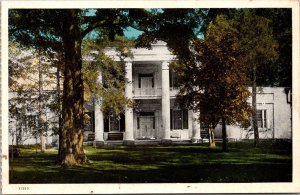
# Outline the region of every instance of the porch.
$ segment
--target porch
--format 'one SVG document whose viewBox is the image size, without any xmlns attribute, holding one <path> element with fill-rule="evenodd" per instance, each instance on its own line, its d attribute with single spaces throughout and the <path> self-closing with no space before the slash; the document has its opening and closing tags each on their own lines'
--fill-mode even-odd
<svg viewBox="0 0 300 195">
<path fill-rule="evenodd" d="M 197 143 L 193 143 L 190 139 L 182 140 L 172 138 L 166 142 L 162 139 L 148 140 L 134 140 L 131 145 L 139 146 L 143 146 L 154 145 L 152 146 L 159 145 L 187 145 L 194 144 L 192 145 L 203 143 L 202 141 L 201 141 Z M 120 146 L 125 145 L 123 140 L 107 140 L 103 142 L 100 144 L 103 146 Z M 94 146 L 94 147 L 98 146 L 98 144 L 96 145 L 95 141 L 88 141 L 84 142 L 84 145 L 89 146 Z"/>
</svg>

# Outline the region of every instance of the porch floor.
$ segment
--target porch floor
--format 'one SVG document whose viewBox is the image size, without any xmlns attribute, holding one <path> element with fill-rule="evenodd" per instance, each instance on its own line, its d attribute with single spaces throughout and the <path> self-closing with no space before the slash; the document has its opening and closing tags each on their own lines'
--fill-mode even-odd
<svg viewBox="0 0 300 195">
<path fill-rule="evenodd" d="M 134 140 L 133 142 L 134 144 L 132 145 L 159 145 L 163 143 L 163 140 L 161 139 L 156 139 L 154 140 Z M 124 145 L 124 140 L 108 140 L 104 141 L 104 146 L 113 146 Z M 185 145 L 192 144 L 191 140 L 184 140 L 174 139 L 170 139 L 171 141 L 170 145 Z M 83 145 L 93 146 L 94 142 L 92 141 L 88 141 L 83 143 L 85 144 Z"/>
</svg>

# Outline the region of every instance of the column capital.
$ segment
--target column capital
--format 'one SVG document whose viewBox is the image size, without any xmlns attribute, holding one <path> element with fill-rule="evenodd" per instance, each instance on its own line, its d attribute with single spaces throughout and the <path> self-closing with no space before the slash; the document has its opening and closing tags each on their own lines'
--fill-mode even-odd
<svg viewBox="0 0 300 195">
<path fill-rule="evenodd" d="M 125 61 L 125 69 L 127 70 L 131 70 L 132 68 L 132 61 Z"/>
<path fill-rule="evenodd" d="M 125 61 L 125 65 L 132 65 L 132 60 L 130 59 L 126 59 L 128 60 L 123 60 Z"/>
<path fill-rule="evenodd" d="M 163 61 L 162 64 L 162 69 L 165 70 L 169 70 L 169 63 L 170 65 L 169 61 Z"/>
</svg>

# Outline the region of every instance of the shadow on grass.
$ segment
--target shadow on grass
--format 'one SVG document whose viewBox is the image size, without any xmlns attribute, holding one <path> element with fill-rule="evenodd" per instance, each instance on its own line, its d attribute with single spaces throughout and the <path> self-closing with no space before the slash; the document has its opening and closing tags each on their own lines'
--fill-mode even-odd
<svg viewBox="0 0 300 195">
<path fill-rule="evenodd" d="M 109 148 L 98 148 L 86 147 L 87 155 L 91 161 L 90 165 L 71 167 L 64 168 L 55 164 L 56 154 L 52 152 L 34 154 L 31 149 L 22 149 L 23 154 L 21 158 L 15 159 L 12 165 L 14 170 L 11 174 L 10 183 L 159 183 L 164 182 L 171 183 L 178 182 L 182 183 L 191 182 L 195 183 L 202 182 L 292 182 L 292 164 L 291 149 L 288 147 L 273 147 L 266 146 L 255 148 L 251 145 L 247 143 L 238 144 L 229 144 L 230 152 L 223 153 L 220 148 L 210 148 L 204 145 L 198 146 L 175 146 L 161 147 L 163 146 L 126 147 L 122 146 Z"/>
</svg>

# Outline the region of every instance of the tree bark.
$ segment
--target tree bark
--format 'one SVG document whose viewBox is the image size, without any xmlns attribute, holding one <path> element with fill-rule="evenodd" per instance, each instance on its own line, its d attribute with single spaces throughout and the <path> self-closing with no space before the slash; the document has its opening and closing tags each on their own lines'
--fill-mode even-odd
<svg viewBox="0 0 300 195">
<path fill-rule="evenodd" d="M 62 136 L 63 139 L 61 147 L 61 156 L 60 160 L 61 164 L 69 166 L 87 163 L 87 158 L 85 155 L 83 148 L 83 129 L 84 131 L 83 116 L 84 112 L 83 105 L 83 86 L 82 69 L 81 46 L 80 26 L 79 23 L 78 14 L 79 10 L 70 10 L 65 10 L 65 15 L 64 19 L 63 30 L 64 34 L 63 38 L 65 58 L 64 77 L 63 102 L 62 117 L 63 119 Z"/>
<path fill-rule="evenodd" d="M 256 84 L 256 65 L 253 66 L 253 67 L 252 90 L 252 122 L 254 133 L 254 142 L 255 148 L 258 145 L 259 141 L 259 135 L 257 121 L 257 112 L 256 97 L 256 93 L 257 89 Z"/>
<path fill-rule="evenodd" d="M 227 151 L 227 140 L 226 125 L 226 121 L 225 117 L 222 117 L 222 151 L 225 152 Z"/>
</svg>

